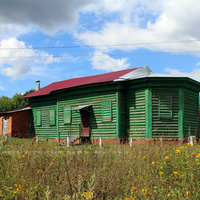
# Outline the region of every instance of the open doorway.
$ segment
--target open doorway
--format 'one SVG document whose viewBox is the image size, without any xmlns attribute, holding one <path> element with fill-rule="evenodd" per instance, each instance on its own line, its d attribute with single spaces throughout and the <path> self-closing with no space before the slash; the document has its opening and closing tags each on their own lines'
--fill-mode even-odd
<svg viewBox="0 0 200 200">
<path fill-rule="evenodd" d="M 3 135 L 5 136 L 7 133 L 7 117 L 3 117 L 2 121 L 3 119 L 2 123 L 3 121 Z"/>
</svg>

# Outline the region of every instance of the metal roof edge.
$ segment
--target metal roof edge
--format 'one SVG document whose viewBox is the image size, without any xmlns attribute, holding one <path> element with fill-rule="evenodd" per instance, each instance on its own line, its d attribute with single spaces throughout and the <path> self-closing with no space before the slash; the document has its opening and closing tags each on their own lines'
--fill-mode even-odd
<svg viewBox="0 0 200 200">
<path fill-rule="evenodd" d="M 137 69 L 122 76 L 114 80 L 114 82 L 123 81 L 131 80 L 135 79 L 142 78 L 146 77 L 152 73 L 153 73 L 151 69 L 147 66 L 142 66 L 144 67 L 141 67 Z"/>
<path fill-rule="evenodd" d="M 30 105 L 29 107 L 21 108 L 10 111 L 1 112 L 0 115 L 3 114 L 7 114 L 17 112 L 28 110 L 31 110 L 32 109 Z"/>
</svg>

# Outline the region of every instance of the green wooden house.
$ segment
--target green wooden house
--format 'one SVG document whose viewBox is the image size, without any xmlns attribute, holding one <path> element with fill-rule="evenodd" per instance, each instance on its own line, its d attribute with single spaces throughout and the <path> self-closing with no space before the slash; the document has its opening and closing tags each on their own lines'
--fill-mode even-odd
<svg viewBox="0 0 200 200">
<path fill-rule="evenodd" d="M 189 135 L 195 135 L 198 124 L 199 97 L 200 83 L 188 77 L 177 77 L 166 75 L 153 73 L 148 66 L 143 67 L 128 69 L 99 75 L 84 77 L 55 82 L 28 95 L 24 98 L 28 98 L 33 111 L 31 133 L 33 136 L 38 131 L 39 138 L 64 139 L 68 137 L 80 138 L 82 141 L 86 140 L 95 141 L 100 137 L 104 140 L 112 142 L 121 140 L 125 138 L 131 138 L 142 141 L 149 141 L 155 138 L 161 138 L 182 140 L 186 139 Z M 197 137 L 199 137 L 199 131 L 197 131 Z"/>
</svg>

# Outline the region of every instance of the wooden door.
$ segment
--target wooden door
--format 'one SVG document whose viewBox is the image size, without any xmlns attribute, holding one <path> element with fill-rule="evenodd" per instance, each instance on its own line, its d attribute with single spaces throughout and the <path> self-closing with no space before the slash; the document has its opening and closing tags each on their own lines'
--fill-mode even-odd
<svg viewBox="0 0 200 200">
<path fill-rule="evenodd" d="M 90 112 L 87 111 L 83 109 L 80 110 L 81 118 L 81 137 L 90 137 Z"/>
<path fill-rule="evenodd" d="M 7 118 L 4 117 L 3 120 L 3 135 L 5 136 L 7 133 Z"/>
</svg>

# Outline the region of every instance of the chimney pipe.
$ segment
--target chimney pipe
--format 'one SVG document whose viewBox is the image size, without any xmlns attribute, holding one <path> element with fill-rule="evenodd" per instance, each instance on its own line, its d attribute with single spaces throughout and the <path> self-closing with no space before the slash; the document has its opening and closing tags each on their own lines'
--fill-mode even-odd
<svg viewBox="0 0 200 200">
<path fill-rule="evenodd" d="M 40 81 L 38 81 L 40 80 L 36 81 L 36 91 L 40 89 Z"/>
</svg>

